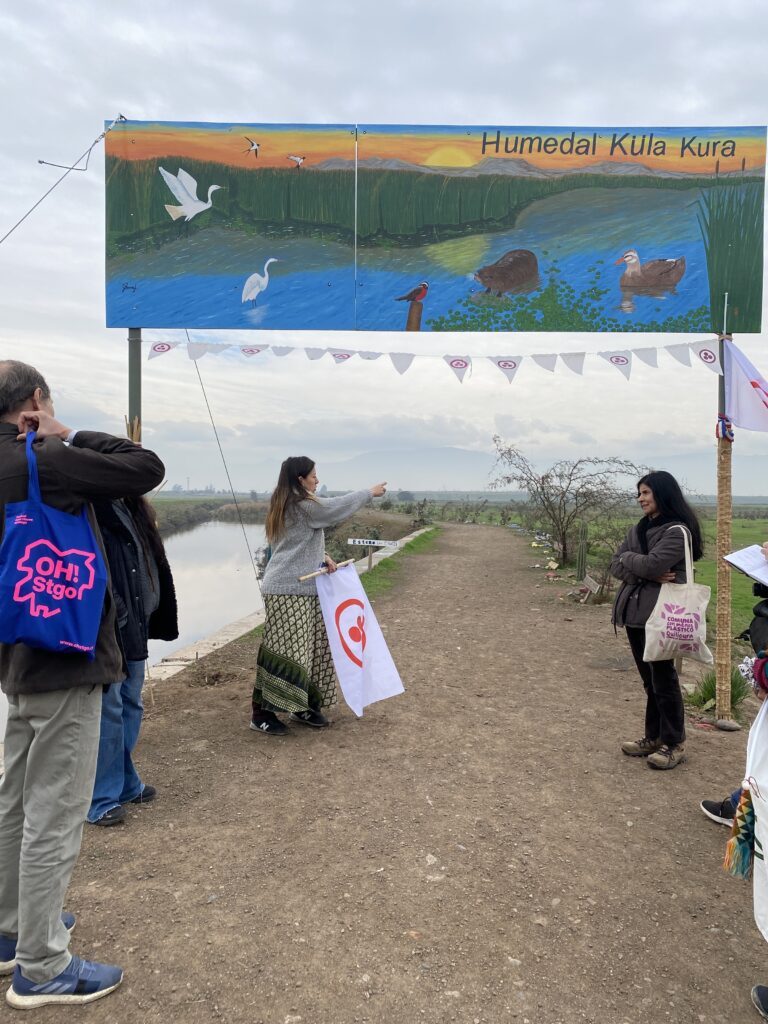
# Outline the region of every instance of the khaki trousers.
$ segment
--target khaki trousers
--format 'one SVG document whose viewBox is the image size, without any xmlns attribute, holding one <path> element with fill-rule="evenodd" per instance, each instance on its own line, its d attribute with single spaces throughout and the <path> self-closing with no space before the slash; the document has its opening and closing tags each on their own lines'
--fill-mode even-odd
<svg viewBox="0 0 768 1024">
<path fill-rule="evenodd" d="M 78 687 L 41 694 L 9 696 L 9 712 L 4 745 L 5 774 L 0 781 L 0 934 L 17 938 L 17 963 L 27 979 L 37 983 L 49 980 L 65 969 L 69 962 L 69 934 L 61 922 L 63 902 L 80 848 L 83 826 L 92 796 L 99 739 L 102 686 Z"/>
</svg>

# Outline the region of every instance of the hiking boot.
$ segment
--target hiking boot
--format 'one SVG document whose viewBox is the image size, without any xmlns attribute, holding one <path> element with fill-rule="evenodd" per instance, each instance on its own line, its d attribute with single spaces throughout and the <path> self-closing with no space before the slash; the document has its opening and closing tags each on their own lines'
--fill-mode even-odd
<svg viewBox="0 0 768 1024">
<path fill-rule="evenodd" d="M 731 827 L 735 814 L 735 809 L 730 797 L 728 797 L 721 802 L 706 800 L 701 801 L 700 806 L 703 813 L 713 821 Z"/>
<path fill-rule="evenodd" d="M 297 712 L 292 712 L 290 716 L 290 720 L 315 728 L 324 728 L 330 726 L 330 721 L 318 710 L 309 708 L 305 711 Z"/>
<path fill-rule="evenodd" d="M 670 746 L 668 745 L 662 745 L 656 752 L 651 754 L 648 758 L 648 762 L 649 767 L 659 770 L 667 770 L 675 767 L 686 760 L 686 757 L 683 745 Z"/>
<path fill-rule="evenodd" d="M 134 804 L 145 804 L 154 800 L 156 793 L 156 788 L 146 783 L 139 795 L 127 802 Z"/>
<path fill-rule="evenodd" d="M 753 1004 L 763 1018 L 768 1020 L 768 987 L 760 985 L 752 987 L 751 996 Z"/>
<path fill-rule="evenodd" d="M 108 827 L 120 824 L 124 821 L 126 814 L 125 809 L 121 804 L 107 811 L 101 817 L 91 824 L 104 827 Z"/>
<path fill-rule="evenodd" d="M 13 973 L 16 965 L 16 955 L 17 939 L 0 935 L 0 975 Z M 72 913 L 68 912 L 63 912 L 61 916 L 62 922 L 67 930 L 71 933 L 75 927 L 76 919 Z"/>
<path fill-rule="evenodd" d="M 285 724 L 278 719 L 274 712 L 266 710 L 263 710 L 253 713 L 252 719 L 250 723 L 250 729 L 274 736 L 282 736 L 287 732 L 287 728 Z"/>
<path fill-rule="evenodd" d="M 80 1005 L 94 1001 L 112 992 L 122 981 L 123 973 L 120 967 L 83 960 L 74 955 L 65 970 L 53 978 L 39 983 L 32 982 L 23 976 L 19 967 L 15 968 L 12 984 L 6 995 L 7 1002 L 15 1008 L 30 1009 L 49 1004 L 65 1004 Z"/>
<path fill-rule="evenodd" d="M 621 744 L 621 749 L 624 754 L 631 757 L 647 757 L 660 749 L 662 745 L 660 740 L 652 740 L 645 737 L 636 741 L 627 741 Z"/>
</svg>

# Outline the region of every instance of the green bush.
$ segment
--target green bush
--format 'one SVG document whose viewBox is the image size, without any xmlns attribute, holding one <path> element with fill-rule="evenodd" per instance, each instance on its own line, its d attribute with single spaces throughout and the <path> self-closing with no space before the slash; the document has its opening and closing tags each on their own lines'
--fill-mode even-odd
<svg viewBox="0 0 768 1024">
<path fill-rule="evenodd" d="M 685 696 L 685 703 L 702 711 L 714 710 L 716 702 L 716 675 L 714 669 L 709 669 L 704 674 L 693 691 Z M 734 710 L 752 693 L 752 687 L 749 681 L 742 676 L 737 667 L 733 666 L 731 670 L 731 705 Z"/>
</svg>

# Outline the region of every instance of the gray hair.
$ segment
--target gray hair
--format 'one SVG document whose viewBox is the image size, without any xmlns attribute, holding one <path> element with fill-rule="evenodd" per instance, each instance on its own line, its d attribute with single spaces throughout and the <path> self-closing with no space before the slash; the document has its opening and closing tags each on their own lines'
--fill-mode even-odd
<svg viewBox="0 0 768 1024">
<path fill-rule="evenodd" d="M 43 376 L 33 367 L 20 361 L 10 360 L 0 360 L 0 419 L 17 410 L 24 402 L 31 398 L 37 388 L 41 390 L 43 399 L 50 399 L 50 390 Z"/>
</svg>

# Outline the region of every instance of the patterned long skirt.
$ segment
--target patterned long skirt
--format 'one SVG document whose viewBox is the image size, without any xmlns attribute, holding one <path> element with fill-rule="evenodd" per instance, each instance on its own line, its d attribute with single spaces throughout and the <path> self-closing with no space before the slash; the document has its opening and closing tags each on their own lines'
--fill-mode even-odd
<svg viewBox="0 0 768 1024">
<path fill-rule="evenodd" d="M 314 596 L 292 595 L 265 595 L 265 628 L 257 659 L 256 681 L 253 693 L 253 704 L 266 710 L 295 712 L 332 706 L 337 700 L 336 677 L 324 622 L 318 598 Z"/>
</svg>

